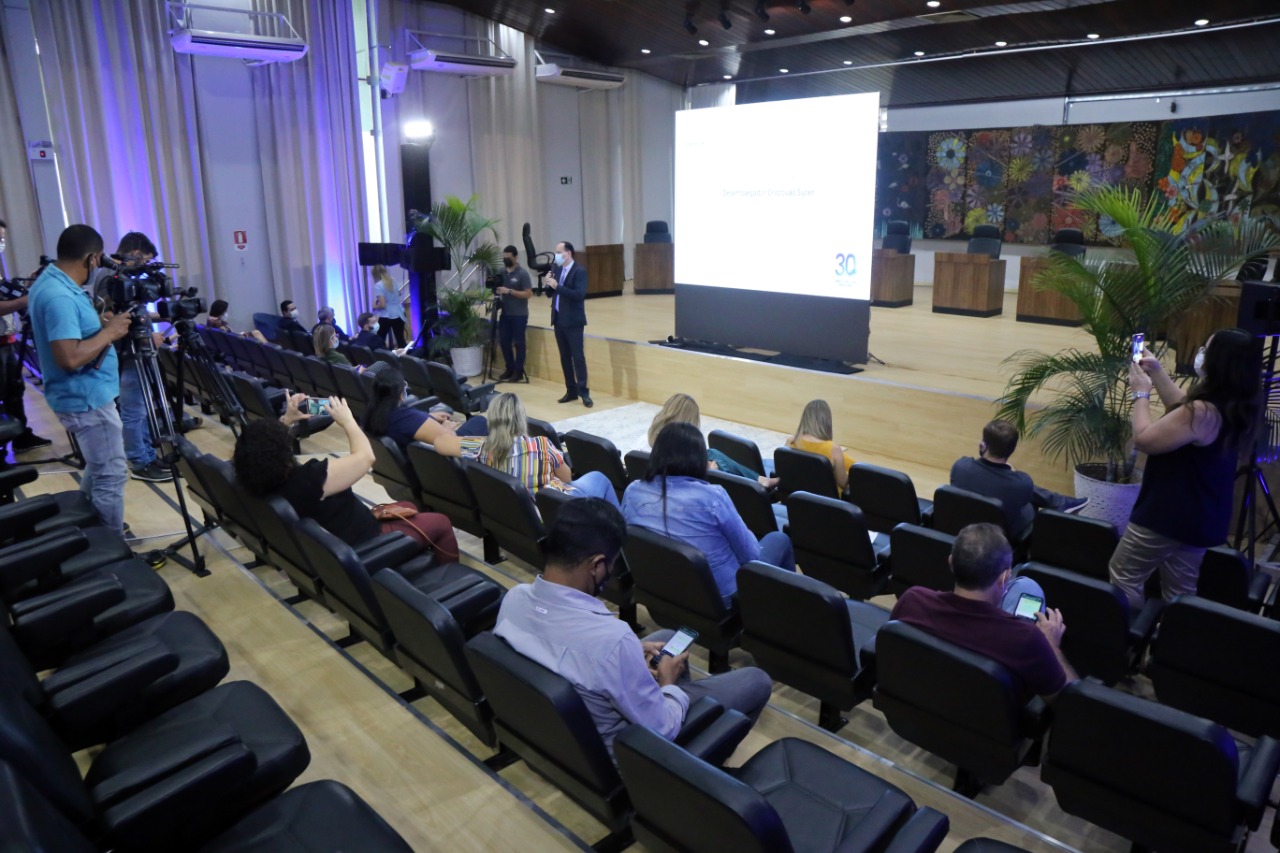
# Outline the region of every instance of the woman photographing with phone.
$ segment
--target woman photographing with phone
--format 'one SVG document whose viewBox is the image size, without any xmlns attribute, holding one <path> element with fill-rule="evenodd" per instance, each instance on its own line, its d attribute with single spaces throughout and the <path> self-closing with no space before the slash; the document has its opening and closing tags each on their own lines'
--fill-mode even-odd
<svg viewBox="0 0 1280 853">
<path fill-rule="evenodd" d="M 1145 581 L 1159 569 L 1163 599 L 1196 592 L 1200 565 L 1206 550 L 1225 542 L 1233 509 L 1233 486 L 1240 453 L 1250 451 L 1258 410 L 1261 369 L 1260 348 L 1252 335 L 1238 328 L 1215 332 L 1194 359 L 1198 378 L 1187 391 L 1176 385 L 1148 350 L 1130 368 L 1130 387 L 1133 398 L 1131 418 L 1135 449 L 1148 455 L 1140 492 L 1128 525 L 1109 565 L 1111 581 L 1124 592 L 1132 608 L 1142 607 Z M 1167 411 L 1157 420 L 1150 411 L 1150 395 L 1154 389 Z"/>
</svg>

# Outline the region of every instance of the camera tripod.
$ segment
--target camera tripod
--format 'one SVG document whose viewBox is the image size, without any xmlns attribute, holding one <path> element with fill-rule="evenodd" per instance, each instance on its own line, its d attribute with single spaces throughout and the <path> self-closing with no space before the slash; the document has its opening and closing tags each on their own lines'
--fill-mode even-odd
<svg viewBox="0 0 1280 853">
<path fill-rule="evenodd" d="M 1265 335 L 1260 408 L 1255 442 L 1246 462 L 1235 475 L 1245 479 L 1238 510 L 1235 547 L 1247 555 L 1250 565 L 1254 565 L 1256 544 L 1273 529 L 1280 529 L 1280 513 L 1259 463 L 1260 457 L 1268 454 L 1272 445 L 1268 417 L 1274 394 L 1280 394 L 1280 379 L 1276 373 L 1277 362 L 1280 357 L 1280 335 Z M 1260 496 L 1267 509 L 1266 523 L 1261 530 L 1257 530 L 1257 515 L 1256 506 Z"/>
<path fill-rule="evenodd" d="M 244 411 L 228 381 L 217 367 L 189 320 L 174 320 L 172 326 L 178 337 L 177 372 L 173 399 L 171 403 L 158 361 L 158 352 L 153 338 L 151 320 L 143 315 L 134 319 L 124 350 L 134 356 L 134 365 L 147 413 L 149 432 L 157 449 L 157 459 L 171 474 L 186 532 L 185 536 L 158 552 L 159 556 L 173 559 L 199 577 L 208 576 L 204 556 L 198 551 L 197 538 L 210 531 L 211 526 L 193 524 L 188 510 L 177 461 L 181 458 L 177 438 L 180 433 L 185 369 L 188 357 L 200 367 L 200 377 L 217 413 L 228 421 L 236 435 L 246 422 Z M 179 553 L 181 548 L 189 545 L 192 555 L 189 560 Z"/>
</svg>

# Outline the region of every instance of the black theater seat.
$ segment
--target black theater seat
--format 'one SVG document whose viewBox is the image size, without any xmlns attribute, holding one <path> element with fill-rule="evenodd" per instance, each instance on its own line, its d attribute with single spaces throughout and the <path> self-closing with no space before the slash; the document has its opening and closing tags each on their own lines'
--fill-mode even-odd
<svg viewBox="0 0 1280 853">
<path fill-rule="evenodd" d="M 100 527 L 82 529 L 72 528 L 57 529 L 33 538 L 21 540 L 0 548 L 0 599 L 15 600 L 54 589 L 81 578 L 105 566 L 132 558 L 133 554 L 120 535 Z"/>
<path fill-rule="evenodd" d="M 1049 509 L 1040 509 L 1036 514 L 1032 528 L 1030 547 L 1030 559 L 1038 563 L 1069 570 L 1104 581 L 1110 581 L 1108 565 L 1119 540 L 1115 527 L 1107 521 Z"/>
<path fill-rule="evenodd" d="M 578 430 L 571 430 L 561 436 L 571 461 L 571 466 L 576 477 L 592 471 L 598 471 L 608 478 L 620 499 L 628 483 L 627 473 L 620 453 L 615 445 L 608 439 Z"/>
<path fill-rule="evenodd" d="M 740 436 L 720 430 L 712 430 L 707 437 L 707 444 L 709 449 L 719 451 L 738 464 L 743 466 L 761 476 L 766 473 L 759 447 L 755 442 Z"/>
<path fill-rule="evenodd" d="M 849 468 L 848 499 L 862 510 L 866 523 L 871 530 L 888 535 L 897 524 L 923 525 L 923 519 L 932 512 L 932 502 L 918 497 L 913 483 L 908 475 L 898 471 L 866 463 L 856 463 Z"/>
<path fill-rule="evenodd" d="M 940 591 L 950 591 L 954 589 L 954 578 L 949 561 L 955 537 L 930 528 L 904 523 L 896 526 L 889 535 L 892 556 L 890 577 L 887 592 L 899 596 L 914 585 Z"/>
<path fill-rule="evenodd" d="M 478 505 L 482 524 L 487 533 L 493 537 L 501 548 L 532 566 L 537 571 L 541 570 L 545 562 L 541 546 L 546 531 L 529 490 L 520 480 L 511 475 L 478 461 L 464 460 L 462 466 Z"/>
<path fill-rule="evenodd" d="M 796 563 L 805 574 L 818 579 L 844 592 L 854 599 L 864 600 L 882 594 L 889 581 L 890 542 L 887 536 L 876 534 L 873 542 L 871 532 L 860 509 L 849 502 L 803 491 L 791 493 L 786 502 L 789 516 L 788 529 L 795 552 Z"/>
</svg>

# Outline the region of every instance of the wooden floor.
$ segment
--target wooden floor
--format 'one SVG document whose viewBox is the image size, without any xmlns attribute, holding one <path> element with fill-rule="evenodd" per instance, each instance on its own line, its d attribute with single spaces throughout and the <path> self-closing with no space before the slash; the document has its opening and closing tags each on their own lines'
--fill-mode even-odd
<svg viewBox="0 0 1280 853">
<path fill-rule="evenodd" d="M 605 835 L 604 827 L 520 763 L 495 774 L 480 764 L 491 752 L 429 698 L 407 704 L 394 694 L 411 686 L 409 678 L 365 643 L 339 650 L 334 641 L 348 633 L 344 622 L 310 601 L 289 608 L 281 601 L 297 592 L 282 574 L 270 568 L 245 569 L 252 556 L 219 530 L 199 540 L 212 575 L 200 580 L 173 561 L 159 570 L 173 589 L 179 607 L 199 614 L 226 643 L 232 662 L 231 679 L 252 679 L 269 691 L 305 732 L 314 760 L 302 780 L 337 778 L 364 795 L 417 851 L 579 850 Z M 1009 781 L 969 802 L 949 792 L 952 768 L 894 735 L 868 701 L 849 713 L 850 722 L 837 736 L 816 728 L 817 700 L 777 685 L 770 705 L 730 763 L 736 765 L 776 738 L 797 737 L 815 742 L 899 786 L 918 804 L 938 808 L 951 818 L 951 833 L 941 849 L 950 852 L 965 839 L 981 835 L 1001 839 L 1030 851 L 1123 851 L 1129 846 L 1122 839 L 1063 813 L 1034 768 L 1023 768 Z M 125 517 L 141 540 L 132 544 L 138 552 L 169 543 L 183 533 L 172 486 L 128 482 Z M 585 412 L 578 404 L 557 405 L 560 384 L 538 380 L 517 389 L 532 415 L 553 421 Z M 28 406 L 36 431 L 57 439 L 53 452 L 67 452 L 66 440 L 38 393 L 28 392 Z M 216 424 L 208 424 L 189 435 L 200 448 L 228 458 L 232 447 L 231 432 Z M 76 472 L 57 463 L 42 466 L 45 473 L 26 493 L 54 492 L 76 486 Z M 506 586 L 531 580 L 533 571 L 515 559 L 490 567 L 468 559 Z M 328 454 L 345 450 L 343 438 L 332 430 L 303 442 L 306 453 Z M 625 405 L 636 398 L 615 396 L 597 382 L 597 411 Z M 386 501 L 385 492 L 368 478 L 356 490 L 369 501 Z M 1251 842 L 1248 850 L 1266 850 L 1271 811 Z M 594 300 L 587 309 L 596 317 L 621 300 Z M 479 555 L 480 541 L 460 532 L 464 553 Z M 751 662 L 740 650 L 731 657 L 735 667 Z M 742 407 L 738 421 L 752 420 L 756 412 Z M 694 663 L 705 671 L 705 655 L 695 654 Z M 1130 687 L 1142 694 L 1146 683 L 1141 679 Z M 78 756 L 83 767 L 92 756 L 86 752 Z M 892 598 L 874 602 L 891 607 Z"/>
</svg>

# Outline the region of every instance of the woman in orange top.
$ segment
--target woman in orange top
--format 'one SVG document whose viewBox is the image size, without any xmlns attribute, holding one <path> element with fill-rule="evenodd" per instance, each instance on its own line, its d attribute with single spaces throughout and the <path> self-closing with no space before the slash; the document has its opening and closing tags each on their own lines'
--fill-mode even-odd
<svg viewBox="0 0 1280 853">
<path fill-rule="evenodd" d="M 832 463 L 838 488 L 842 491 L 847 486 L 849 469 L 856 461 L 851 457 L 846 455 L 843 449 L 833 442 L 832 412 L 826 400 L 811 400 L 805 407 L 795 434 L 786 440 L 787 446 L 821 455 L 830 459 Z"/>
</svg>

